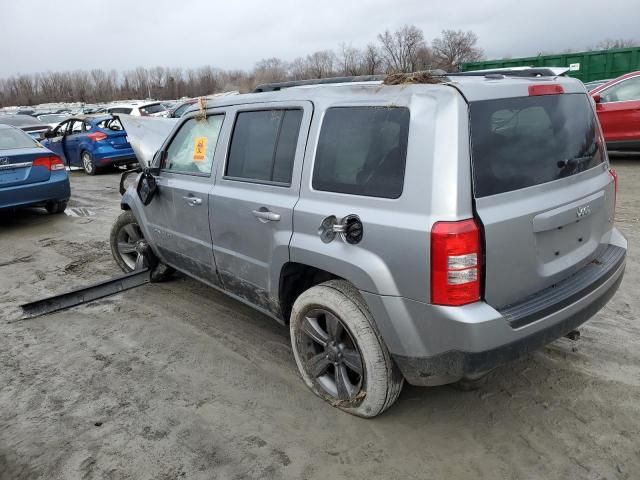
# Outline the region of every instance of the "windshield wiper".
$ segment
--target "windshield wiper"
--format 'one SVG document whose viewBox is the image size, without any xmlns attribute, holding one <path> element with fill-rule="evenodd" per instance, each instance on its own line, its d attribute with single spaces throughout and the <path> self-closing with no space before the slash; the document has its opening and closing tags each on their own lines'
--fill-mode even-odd
<svg viewBox="0 0 640 480">
<path fill-rule="evenodd" d="M 561 169 L 572 168 L 586 161 L 593 159 L 594 154 L 591 155 L 575 157 L 569 159 L 563 160 L 557 162 L 557 167 Z"/>
</svg>

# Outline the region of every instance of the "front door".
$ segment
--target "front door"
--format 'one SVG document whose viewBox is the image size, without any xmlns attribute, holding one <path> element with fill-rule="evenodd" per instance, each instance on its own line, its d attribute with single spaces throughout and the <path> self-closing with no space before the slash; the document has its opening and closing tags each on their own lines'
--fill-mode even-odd
<svg viewBox="0 0 640 480">
<path fill-rule="evenodd" d="M 227 161 L 219 164 L 216 182 L 211 194 L 209 212 L 216 262 L 223 285 L 226 290 L 273 314 L 279 314 L 278 294 L 280 267 L 289 260 L 289 244 L 293 229 L 293 209 L 298 200 L 302 163 L 312 110 L 311 102 L 289 102 L 276 104 L 254 104 L 235 108 L 233 133 L 229 141 Z"/>
<path fill-rule="evenodd" d="M 630 142 L 640 145 L 640 75 L 620 81 L 599 93 L 601 100 L 596 106 L 598 115 L 607 143 L 616 142 Z M 617 147 L 625 145 L 618 143 Z"/>
<path fill-rule="evenodd" d="M 71 120 L 66 121 L 62 122 L 53 130 L 53 136 L 46 139 L 41 142 L 44 146 L 60 157 L 65 164 L 70 165 L 65 155 L 64 146 L 64 140 L 67 130 L 70 126 Z"/>
<path fill-rule="evenodd" d="M 69 121 L 69 125 L 66 136 L 64 137 L 63 144 L 65 156 L 70 166 L 83 166 L 80 158 L 79 145 L 81 137 L 84 132 L 84 124 L 83 120 L 73 119 Z"/>
<path fill-rule="evenodd" d="M 151 203 L 144 208 L 148 233 L 162 260 L 166 263 L 200 280 L 213 285 L 220 286 L 213 255 L 211 233 L 209 226 L 209 196 L 213 184 L 212 171 L 218 139 L 225 118 L 224 111 L 210 115 L 205 119 L 188 118 L 177 130 L 164 148 L 165 153 L 160 172 L 156 178 L 158 189 Z"/>
</svg>

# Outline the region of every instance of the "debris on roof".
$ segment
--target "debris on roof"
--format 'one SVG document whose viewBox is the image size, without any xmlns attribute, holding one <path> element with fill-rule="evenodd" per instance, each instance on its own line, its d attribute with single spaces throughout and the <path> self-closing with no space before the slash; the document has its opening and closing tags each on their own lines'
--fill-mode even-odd
<svg viewBox="0 0 640 480">
<path fill-rule="evenodd" d="M 428 72 L 415 72 L 411 73 L 394 73 L 386 76 L 383 81 L 383 85 L 392 85 L 415 84 L 434 84 L 443 83 L 443 79 L 434 76 Z"/>
</svg>

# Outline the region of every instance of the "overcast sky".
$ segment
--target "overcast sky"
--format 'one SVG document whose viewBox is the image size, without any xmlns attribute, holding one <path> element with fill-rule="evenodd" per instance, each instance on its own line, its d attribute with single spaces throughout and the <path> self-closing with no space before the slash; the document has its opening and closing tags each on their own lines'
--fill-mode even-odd
<svg viewBox="0 0 640 480">
<path fill-rule="evenodd" d="M 583 49 L 607 37 L 640 39 L 640 0 L 583 0 L 575 3 L 561 0 L 436 0 L 274 0 L 270 1 L 140 0 L 115 0 L 97 1 L 75 0 L 0 0 L 0 77 L 41 71 L 101 68 L 122 70 L 142 66 L 194 67 L 208 65 L 224 68 L 250 69 L 259 59 L 276 56 L 288 60 L 322 49 L 334 49 L 343 41 L 359 48 L 375 40 L 378 33 L 387 29 L 394 29 L 408 23 L 421 28 L 429 42 L 444 29 L 474 30 L 488 58 L 528 56 L 543 52 L 559 52 L 568 48 Z"/>
</svg>

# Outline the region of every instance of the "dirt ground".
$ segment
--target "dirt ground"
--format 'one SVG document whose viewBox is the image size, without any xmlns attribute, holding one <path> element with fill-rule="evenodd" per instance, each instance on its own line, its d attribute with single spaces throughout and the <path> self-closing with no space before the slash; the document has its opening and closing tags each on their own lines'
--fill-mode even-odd
<svg viewBox="0 0 640 480">
<path fill-rule="evenodd" d="M 406 386 L 397 404 L 375 420 L 364 420 L 344 414 L 311 395 L 297 375 L 286 328 L 194 280 L 180 277 L 168 283 L 148 285 L 95 303 L 34 320 L 12 323 L 21 303 L 118 274 L 108 248 L 108 230 L 119 212 L 118 173 L 89 177 L 80 172 L 72 172 L 72 215 L 49 216 L 36 210 L 0 216 L 0 372 L 0 479 L 21 479 L 319 479 L 323 478 L 380 479 L 639 479 L 640 463 L 640 312 L 640 255 L 635 247 L 640 241 L 640 160 L 613 161 L 621 177 L 616 222 L 631 242 L 625 280 L 615 298 L 582 329 L 582 338 L 577 344 L 563 338 L 537 353 L 493 372 L 486 386 L 475 392 L 461 392 L 449 387 L 425 389 Z"/>
</svg>

